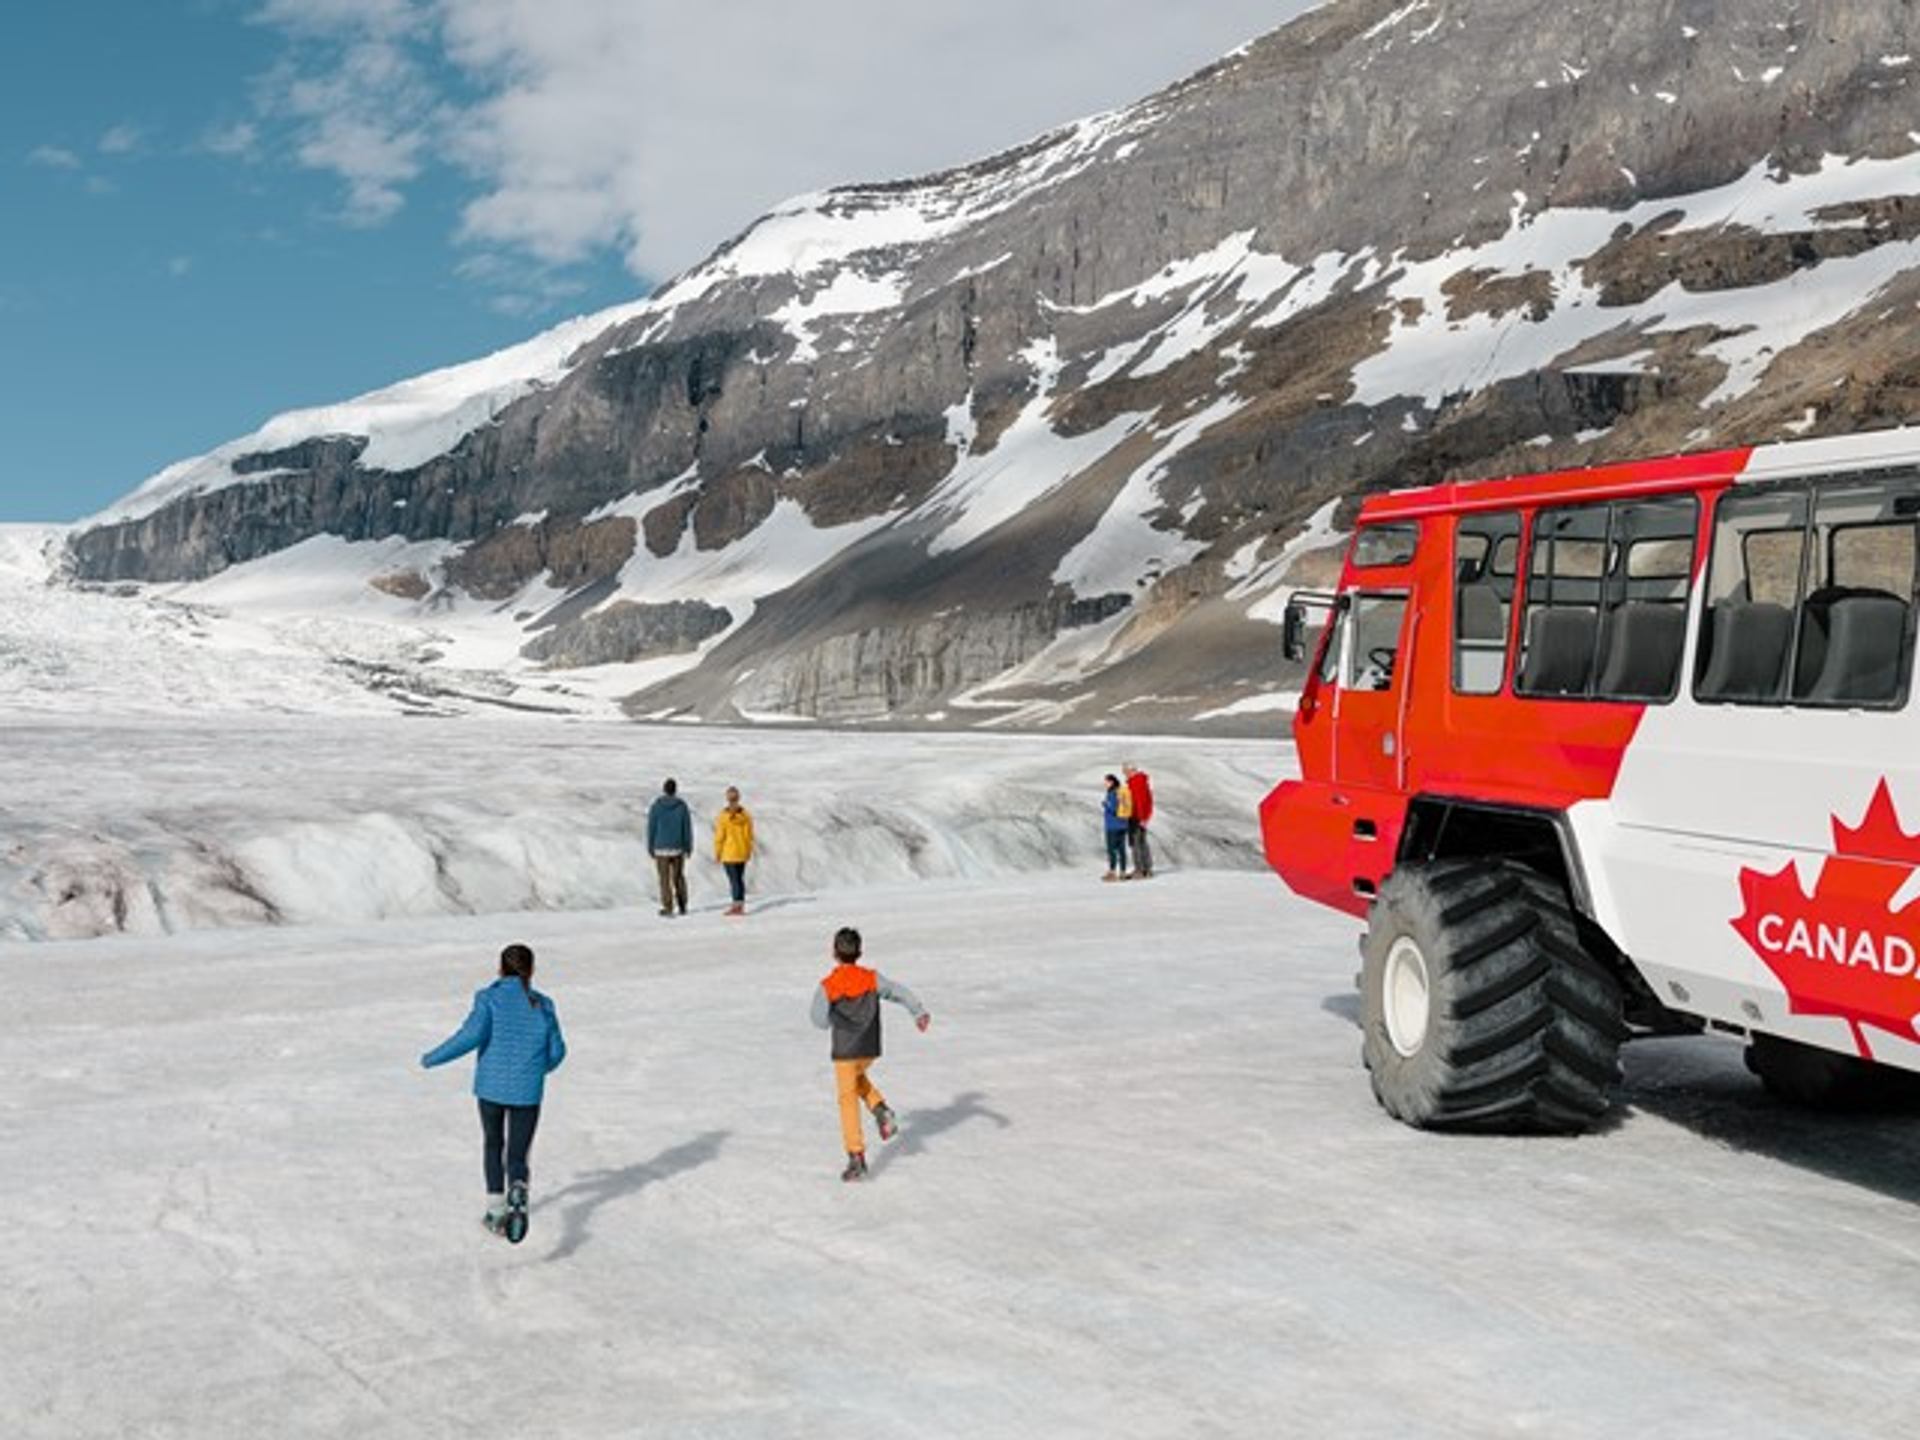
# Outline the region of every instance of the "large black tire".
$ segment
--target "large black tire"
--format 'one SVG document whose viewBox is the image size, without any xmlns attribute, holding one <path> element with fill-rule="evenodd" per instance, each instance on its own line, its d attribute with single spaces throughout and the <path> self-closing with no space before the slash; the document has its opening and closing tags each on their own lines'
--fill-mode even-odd
<svg viewBox="0 0 1920 1440">
<path fill-rule="evenodd" d="M 1381 885 L 1363 947 L 1363 1055 L 1380 1105 L 1401 1121 L 1425 1129 L 1509 1133 L 1575 1133 L 1589 1128 L 1606 1113 L 1620 1075 L 1619 1048 L 1626 1035 L 1621 987 L 1612 973 L 1586 950 L 1562 889 L 1522 866 L 1503 861 L 1461 860 L 1402 866 Z"/>
<path fill-rule="evenodd" d="M 1745 1057 L 1747 1065 L 1771 1095 L 1788 1103 L 1814 1109 L 1839 1112 L 1912 1108 L 1920 1099 L 1920 1075 L 1770 1035 L 1755 1034 L 1750 1041 Z"/>
</svg>

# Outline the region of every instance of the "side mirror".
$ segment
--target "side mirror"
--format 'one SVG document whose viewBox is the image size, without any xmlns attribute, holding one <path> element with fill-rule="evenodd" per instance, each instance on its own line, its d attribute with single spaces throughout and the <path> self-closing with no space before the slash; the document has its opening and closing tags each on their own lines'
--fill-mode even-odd
<svg viewBox="0 0 1920 1440">
<path fill-rule="evenodd" d="M 1295 664 L 1307 664 L 1312 659 L 1307 637 L 1324 628 L 1330 616 L 1340 605 L 1340 598 L 1327 592 L 1295 592 L 1287 602 L 1283 617 L 1282 651 L 1285 658 Z M 1317 618 L 1318 623 L 1310 628 L 1309 613 Z"/>
</svg>

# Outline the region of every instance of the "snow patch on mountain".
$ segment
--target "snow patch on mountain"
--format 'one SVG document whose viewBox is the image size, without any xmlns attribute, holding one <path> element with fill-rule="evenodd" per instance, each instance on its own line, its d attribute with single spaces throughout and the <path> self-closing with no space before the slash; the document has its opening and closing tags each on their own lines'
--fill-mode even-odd
<svg viewBox="0 0 1920 1440">
<path fill-rule="evenodd" d="M 1036 392 L 992 450 L 983 455 L 965 454 L 919 510 L 941 520 L 941 528 L 929 543 L 929 553 L 937 555 L 963 548 L 1077 477 L 1146 423 L 1144 415 L 1125 414 L 1086 434 L 1067 438 L 1056 433 L 1049 416 L 1063 368 L 1057 339 L 1050 336 L 1034 341 L 1023 354 L 1034 373 Z"/>
<path fill-rule="evenodd" d="M 1232 329 L 1250 320 L 1263 329 L 1275 326 L 1325 301 L 1342 282 L 1364 284 L 1372 279 L 1370 250 L 1351 256 L 1334 252 L 1322 254 L 1302 265 L 1253 247 L 1254 231 L 1233 234 L 1207 251 L 1172 264 L 1143 283 L 1111 293 L 1087 305 L 1061 308 L 1071 314 L 1093 315 L 1122 306 L 1138 309 L 1184 296 L 1184 307 L 1172 318 L 1140 337 L 1112 347 L 1094 362 L 1085 383 L 1095 386 L 1125 374 L 1140 378 L 1157 375 L 1213 345 Z"/>
<path fill-rule="evenodd" d="M 1714 291 L 1689 291 L 1676 282 L 1638 305 L 1603 305 L 1583 266 L 1619 231 L 1659 224 L 1669 233 L 1731 227 L 1778 235 L 1854 225 L 1826 213 L 1836 207 L 1920 192 L 1920 153 L 1884 160 L 1853 160 L 1831 155 L 1809 173 L 1778 175 L 1769 164 L 1757 165 L 1728 185 L 1687 196 L 1645 201 L 1625 210 L 1557 208 L 1531 213 L 1526 195 L 1516 195 L 1508 230 L 1487 244 L 1451 249 L 1426 261 L 1398 263 L 1384 300 L 1395 316 L 1386 347 L 1354 368 L 1352 399 L 1370 406 L 1409 396 L 1435 407 L 1448 395 L 1474 390 L 1547 367 L 1581 345 L 1613 331 L 1649 338 L 1706 326 L 1732 333 L 1701 350 L 1727 364 L 1726 380 L 1706 398 L 1709 406 L 1738 398 L 1756 386 L 1775 354 L 1863 309 L 1886 282 L 1920 262 L 1920 241 L 1891 242 L 1857 256 L 1833 259 L 1770 284 Z M 1542 319 L 1521 312 L 1450 318 L 1446 284 L 1467 270 L 1509 280 L 1536 273 L 1547 275 L 1554 305 Z"/>
<path fill-rule="evenodd" d="M 889 311 L 901 303 L 907 281 L 898 274 L 872 278 L 849 270 L 838 273 L 830 283 L 805 299 L 795 298 L 769 317 L 787 329 L 797 343 L 789 363 L 808 363 L 818 358 L 819 331 L 827 322 Z"/>
<path fill-rule="evenodd" d="M 890 186 L 852 186 L 800 195 L 777 206 L 712 258 L 660 293 L 658 303 L 668 307 L 699 299 L 725 280 L 777 276 L 804 280 L 827 268 L 845 266 L 862 257 L 925 247 L 1025 202 L 1039 192 L 1072 179 L 1150 123 L 1154 107 L 1148 103 L 1083 119 L 1006 155 L 963 169 Z"/>
<path fill-rule="evenodd" d="M 237 472 L 232 462 L 320 438 L 363 437 L 368 441 L 358 460 L 364 468 L 394 471 L 411 469 L 449 451 L 470 433 L 490 423 L 513 402 L 564 377 L 578 349 L 612 328 L 649 311 L 653 303 L 643 300 L 571 320 L 539 336 L 476 361 L 437 370 L 335 405 L 298 410 L 274 417 L 256 431 L 204 455 L 168 466 L 120 501 L 82 522 L 80 528 L 138 519 L 178 499 L 266 478 L 260 471 Z"/>
<path fill-rule="evenodd" d="M 1256 548 L 1249 546 L 1236 553 L 1229 563 L 1228 578 L 1236 581 L 1226 594 L 1229 601 L 1249 601 L 1246 612 L 1250 619 L 1276 624 L 1283 622 L 1285 607 L 1298 587 L 1284 583 L 1293 564 L 1308 554 L 1334 546 L 1344 535 L 1333 522 L 1341 502 L 1336 499 L 1325 504 L 1310 517 L 1298 533 L 1286 542 L 1271 560 L 1258 562 Z"/>
<path fill-rule="evenodd" d="M 1150 463 L 1137 466 L 1092 531 L 1063 557 L 1052 576 L 1055 583 L 1066 585 L 1081 597 L 1131 592 L 1190 562 L 1207 547 L 1205 543 L 1188 538 L 1180 529 L 1153 522 L 1166 506 L 1160 488 L 1174 459 L 1213 427 L 1238 411 L 1246 403 L 1231 393 L 1162 433 L 1162 445 Z"/>
</svg>

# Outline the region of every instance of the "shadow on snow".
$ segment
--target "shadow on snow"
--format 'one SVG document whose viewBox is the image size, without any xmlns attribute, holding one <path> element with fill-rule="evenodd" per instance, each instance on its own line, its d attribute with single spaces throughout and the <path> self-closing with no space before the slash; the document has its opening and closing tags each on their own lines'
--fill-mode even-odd
<svg viewBox="0 0 1920 1440">
<path fill-rule="evenodd" d="M 1920 1202 L 1920 1108 L 1910 1103 L 1849 1112 L 1820 1111 L 1792 1105 L 1770 1095 L 1744 1065 L 1740 1045 L 1730 1040 L 1691 1037 L 1682 1039 L 1643 1039 L 1622 1048 L 1624 1079 L 1611 1112 L 1588 1133 L 1598 1139 L 1619 1131 L 1638 1112 L 1672 1123 L 1724 1148 L 1761 1156 L 1908 1203 Z M 1358 1028 L 1361 1000 L 1355 993 L 1345 992 L 1322 998 L 1321 1010 Z"/>
<path fill-rule="evenodd" d="M 550 1262 L 569 1258 L 590 1239 L 593 1221 L 601 1207 L 715 1160 L 731 1132 L 711 1131 L 664 1150 L 650 1160 L 616 1170 L 592 1171 L 545 1198 L 540 1208 L 558 1207 L 562 1224 L 561 1238 L 546 1259 Z"/>
<path fill-rule="evenodd" d="M 1825 1112 L 1792 1105 L 1772 1097 L 1746 1069 L 1739 1044 L 1705 1039 L 1645 1041 L 1624 1050 L 1626 1077 L 1620 1098 L 1634 1109 L 1663 1119 L 1723 1147 L 1772 1159 L 1905 1202 L 1920 1202 L 1920 1113 L 1912 1105 L 1851 1112 Z"/>
<path fill-rule="evenodd" d="M 1008 1117 L 988 1106 L 984 1092 L 968 1091 L 957 1096 L 945 1106 L 930 1110 L 914 1110 L 904 1117 L 897 1138 L 872 1157 L 871 1169 L 876 1175 L 899 1157 L 922 1153 L 928 1140 L 978 1119 L 989 1120 L 1000 1130 L 1010 1128 L 1013 1123 Z"/>
</svg>

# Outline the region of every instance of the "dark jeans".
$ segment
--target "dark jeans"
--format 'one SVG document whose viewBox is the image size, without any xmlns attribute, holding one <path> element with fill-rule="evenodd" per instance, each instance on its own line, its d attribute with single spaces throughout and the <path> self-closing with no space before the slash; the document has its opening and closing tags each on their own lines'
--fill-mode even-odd
<svg viewBox="0 0 1920 1440">
<path fill-rule="evenodd" d="M 736 904 L 743 904 L 746 898 L 745 874 L 746 870 L 746 862 L 723 862 L 730 889 L 732 902 Z"/>
<path fill-rule="evenodd" d="M 662 911 L 672 911 L 676 906 L 683 912 L 687 909 L 688 894 L 685 873 L 685 855 L 659 855 L 655 857 L 659 883 Z"/>
<path fill-rule="evenodd" d="M 1127 831 L 1119 829 L 1110 829 L 1105 832 L 1108 865 L 1111 872 L 1121 872 L 1127 869 Z"/>
<path fill-rule="evenodd" d="M 484 1137 L 483 1158 L 488 1195 L 504 1194 L 507 1181 L 527 1182 L 529 1178 L 528 1156 L 540 1115 L 540 1106 L 506 1106 L 482 1099 L 478 1102 Z"/>
<path fill-rule="evenodd" d="M 1151 847 L 1146 825 L 1132 820 L 1129 825 L 1128 837 L 1131 842 L 1133 850 L 1135 872 L 1142 875 L 1151 875 L 1153 868 Z"/>
</svg>

